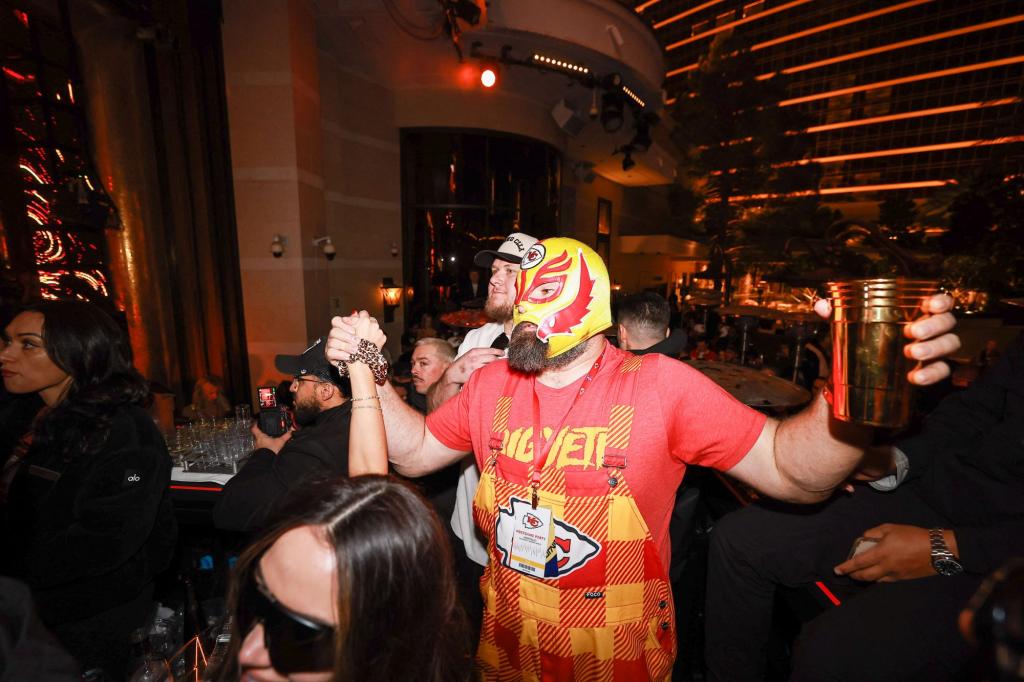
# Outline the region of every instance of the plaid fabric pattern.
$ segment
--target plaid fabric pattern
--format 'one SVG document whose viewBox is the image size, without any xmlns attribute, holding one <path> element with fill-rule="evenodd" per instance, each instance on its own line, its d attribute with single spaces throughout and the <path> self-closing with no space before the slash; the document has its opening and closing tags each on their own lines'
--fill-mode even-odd
<svg viewBox="0 0 1024 682">
<path fill-rule="evenodd" d="M 552 509 L 552 516 L 600 544 L 600 551 L 581 566 L 558 578 L 536 579 L 502 565 L 503 553 L 496 544 L 496 520 L 501 508 L 510 508 L 512 498 L 529 501 L 532 464 L 513 461 L 492 447 L 492 456 L 486 460 L 474 501 L 474 519 L 487 536 L 491 559 L 482 581 L 485 609 L 477 660 L 483 680 L 507 681 L 590 680 L 669 680 L 675 653 L 675 624 L 671 592 L 656 547 L 628 486 L 626 454 L 633 414 L 631 401 L 642 358 L 637 357 L 619 365 L 620 380 L 607 419 L 612 432 L 604 469 L 585 471 L 563 470 L 550 466 L 540 474 L 539 505 Z M 500 442 L 500 434 L 508 431 L 510 395 L 499 399 L 493 425 L 492 443 Z"/>
</svg>

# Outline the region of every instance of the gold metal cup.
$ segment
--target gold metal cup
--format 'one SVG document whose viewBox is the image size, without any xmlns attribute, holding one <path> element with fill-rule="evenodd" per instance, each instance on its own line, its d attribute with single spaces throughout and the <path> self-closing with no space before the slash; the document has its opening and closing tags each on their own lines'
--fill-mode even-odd
<svg viewBox="0 0 1024 682">
<path fill-rule="evenodd" d="M 937 291 L 937 283 L 929 280 L 885 279 L 864 279 L 826 283 L 834 313 L 831 326 L 833 352 L 832 372 L 833 384 L 833 415 L 839 420 L 881 427 L 900 428 L 909 423 L 911 400 L 908 374 L 916 362 L 905 357 L 904 348 L 909 340 L 905 334 L 905 327 L 923 314 L 921 307 L 923 300 Z"/>
</svg>

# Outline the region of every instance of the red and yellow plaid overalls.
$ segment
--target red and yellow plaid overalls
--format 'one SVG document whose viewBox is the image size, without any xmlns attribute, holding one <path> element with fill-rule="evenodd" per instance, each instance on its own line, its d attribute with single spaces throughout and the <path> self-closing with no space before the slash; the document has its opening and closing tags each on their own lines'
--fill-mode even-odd
<svg viewBox="0 0 1024 682">
<path fill-rule="evenodd" d="M 633 398 L 642 360 L 640 356 L 625 359 L 618 367 L 606 367 L 617 374 L 608 413 L 608 440 L 600 467 L 588 470 L 559 469 L 549 464 L 541 471 L 538 505 L 552 509 L 552 518 L 573 531 L 556 531 L 555 544 L 562 542 L 566 546 L 555 551 L 570 550 L 571 539 L 601 548 L 589 557 L 587 569 L 541 580 L 506 567 L 496 541 L 498 514 L 509 514 L 513 498 L 530 501 L 533 462 L 517 461 L 505 453 L 514 383 L 520 379 L 510 379 L 497 403 L 490 440 L 491 455 L 485 461 L 474 502 L 474 519 L 487 536 L 490 561 L 481 582 L 485 605 L 477 662 L 485 680 L 669 680 L 677 646 L 671 591 L 656 544 L 640 514 L 628 484 L 628 465 L 635 466 L 645 453 L 627 455 L 633 418 Z M 559 532 L 578 533 L 567 540 L 558 537 Z"/>
</svg>

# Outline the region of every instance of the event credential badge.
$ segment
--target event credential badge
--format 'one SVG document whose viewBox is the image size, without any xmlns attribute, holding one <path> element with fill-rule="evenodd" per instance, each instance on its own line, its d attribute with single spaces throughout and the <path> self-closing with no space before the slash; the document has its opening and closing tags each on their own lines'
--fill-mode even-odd
<svg viewBox="0 0 1024 682">
<path fill-rule="evenodd" d="M 551 509 L 539 505 L 536 509 L 526 503 L 514 506 L 513 525 L 513 534 L 510 552 L 510 567 L 525 574 L 540 578 L 545 577 L 545 565 L 552 532 Z"/>
</svg>

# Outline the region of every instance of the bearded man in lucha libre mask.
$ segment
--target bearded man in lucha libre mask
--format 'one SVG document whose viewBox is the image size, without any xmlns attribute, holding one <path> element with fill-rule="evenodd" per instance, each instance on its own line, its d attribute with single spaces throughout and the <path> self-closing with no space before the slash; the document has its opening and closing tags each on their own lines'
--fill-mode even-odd
<svg viewBox="0 0 1024 682">
<path fill-rule="evenodd" d="M 567 238 L 552 238 L 536 244 L 528 250 L 523 259 L 517 285 L 517 296 L 513 309 L 514 327 L 509 346 L 509 365 L 520 372 L 533 373 L 566 366 L 583 353 L 590 338 L 611 326 L 610 293 L 609 278 L 605 265 L 597 253 L 583 243 Z"/>
</svg>

